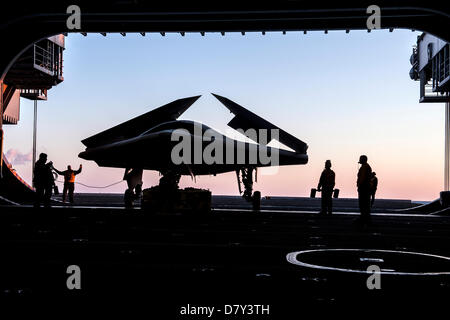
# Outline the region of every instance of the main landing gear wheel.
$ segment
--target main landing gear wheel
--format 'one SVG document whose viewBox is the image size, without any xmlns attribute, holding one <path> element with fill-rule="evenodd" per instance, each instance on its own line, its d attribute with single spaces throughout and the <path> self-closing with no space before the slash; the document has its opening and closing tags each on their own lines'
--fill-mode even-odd
<svg viewBox="0 0 450 320">
<path fill-rule="evenodd" d="M 252 202 L 253 210 L 255 211 L 259 211 L 261 206 L 261 193 L 260 191 L 256 191 L 253 193 Z"/>
<path fill-rule="evenodd" d="M 239 191 L 241 194 L 241 180 L 244 187 L 244 191 L 242 195 L 245 200 L 252 203 L 252 207 L 254 211 L 259 211 L 261 202 L 261 192 L 257 191 L 253 192 L 253 171 L 257 172 L 254 167 L 246 167 L 236 171 L 238 181 Z M 239 178 L 241 174 L 242 179 Z M 256 173 L 255 175 L 255 181 L 256 179 Z"/>
</svg>

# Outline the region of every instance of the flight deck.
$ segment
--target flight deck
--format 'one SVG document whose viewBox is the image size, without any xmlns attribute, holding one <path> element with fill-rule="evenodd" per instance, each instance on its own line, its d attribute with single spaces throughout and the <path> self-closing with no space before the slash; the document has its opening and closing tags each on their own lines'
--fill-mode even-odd
<svg viewBox="0 0 450 320">
<path fill-rule="evenodd" d="M 89 297 L 104 296 L 149 298 L 148 304 L 162 312 L 177 312 L 180 306 L 190 303 L 216 305 L 225 303 L 254 304 L 270 304 L 272 314 L 293 314 L 300 308 L 349 304 L 391 303 L 436 302 L 450 294 L 450 217 L 401 212 L 411 203 L 406 200 L 380 200 L 370 226 L 358 225 L 356 210 L 339 210 L 331 216 L 319 216 L 316 199 L 277 197 L 263 201 L 259 212 L 238 205 L 247 203 L 236 197 L 213 197 L 213 210 L 208 215 L 184 214 L 151 214 L 139 208 L 127 209 L 120 206 L 122 194 L 92 195 L 75 195 L 79 204 L 69 208 L 56 201 L 51 209 L 35 209 L 30 206 L 2 206 L 0 217 L 0 239 L 3 257 L 0 267 L 0 296 L 70 296 Z M 68 290 L 66 286 L 66 267 L 76 264 L 82 271 L 81 290 Z M 381 290 L 369 290 L 366 284 L 369 275 L 367 267 L 374 264 L 380 266 Z M 336 207 L 348 208 L 357 203 L 355 199 L 338 199 Z M 292 203 L 304 203 L 293 211 Z M 227 209 L 223 202 L 234 204 Z M 270 201 L 271 209 L 264 208 Z"/>
</svg>

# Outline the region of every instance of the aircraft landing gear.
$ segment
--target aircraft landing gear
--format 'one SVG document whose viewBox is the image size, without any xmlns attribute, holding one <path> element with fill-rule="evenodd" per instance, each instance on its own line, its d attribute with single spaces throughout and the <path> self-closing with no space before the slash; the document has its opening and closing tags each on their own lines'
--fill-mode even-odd
<svg viewBox="0 0 450 320">
<path fill-rule="evenodd" d="M 245 200 L 252 203 L 253 210 L 257 211 L 260 210 L 261 194 L 258 190 L 253 193 L 253 171 L 256 170 L 254 167 L 245 167 L 236 172 L 238 181 L 239 191 L 242 195 Z M 244 191 L 242 194 L 241 187 L 241 180 L 244 187 Z M 241 175 L 242 179 L 239 179 Z M 256 178 L 256 173 L 255 176 Z"/>
<path fill-rule="evenodd" d="M 143 182 L 142 181 L 143 169 L 126 169 L 123 179 L 127 181 L 128 188 L 125 192 L 124 197 L 124 203 L 126 208 L 133 208 L 133 202 L 141 197 L 142 191 L 142 186 Z"/>
<path fill-rule="evenodd" d="M 242 168 L 241 170 L 242 182 L 244 187 L 243 198 L 248 201 L 252 201 L 253 183 L 253 170 L 255 170 L 251 167 L 247 168 Z"/>
</svg>

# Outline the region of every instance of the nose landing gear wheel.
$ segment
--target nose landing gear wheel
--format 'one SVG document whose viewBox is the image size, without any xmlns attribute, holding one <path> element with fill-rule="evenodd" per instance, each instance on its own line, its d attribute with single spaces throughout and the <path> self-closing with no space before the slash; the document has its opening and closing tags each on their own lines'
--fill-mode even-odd
<svg viewBox="0 0 450 320">
<path fill-rule="evenodd" d="M 253 210 L 255 211 L 259 211 L 261 206 L 261 193 L 260 191 L 256 191 L 253 193 L 252 202 Z"/>
</svg>

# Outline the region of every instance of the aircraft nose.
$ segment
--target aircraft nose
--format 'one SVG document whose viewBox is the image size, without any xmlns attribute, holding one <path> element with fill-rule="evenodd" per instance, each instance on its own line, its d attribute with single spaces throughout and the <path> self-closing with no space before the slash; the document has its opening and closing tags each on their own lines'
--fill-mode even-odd
<svg viewBox="0 0 450 320">
<path fill-rule="evenodd" d="M 78 157 L 86 160 L 90 160 L 88 158 L 88 152 L 84 151 L 82 152 L 80 152 L 78 156 Z"/>
</svg>

